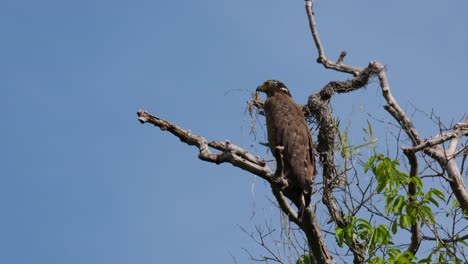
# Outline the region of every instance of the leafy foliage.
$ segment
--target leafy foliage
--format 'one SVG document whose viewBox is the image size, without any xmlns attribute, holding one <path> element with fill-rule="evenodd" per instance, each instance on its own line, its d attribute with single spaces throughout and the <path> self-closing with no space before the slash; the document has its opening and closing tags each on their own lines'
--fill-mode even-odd
<svg viewBox="0 0 468 264">
<path fill-rule="evenodd" d="M 435 218 L 431 206 L 439 207 L 441 201 L 446 202 L 445 196 L 443 192 L 435 188 L 424 191 L 424 185 L 421 179 L 416 176 L 410 176 L 398 168 L 400 164 L 398 160 L 392 160 L 382 154 L 374 153 L 364 165 L 364 172 L 372 172 L 377 181 L 376 193 L 383 195 L 385 199 L 385 212 L 387 216 L 394 218 L 390 230 L 386 224 L 381 224 L 374 226 L 368 220 L 349 215 L 344 218 L 349 222 L 344 228 L 337 227 L 335 231 L 335 236 L 338 246 L 351 245 L 353 238 L 358 238 L 360 242 L 365 245 L 369 259 L 369 263 L 416 263 L 417 259 L 411 252 L 402 250 L 396 247 L 392 247 L 393 243 L 393 237 L 399 230 L 403 230 L 415 225 L 431 225 L 435 223 Z M 444 247 L 440 247 L 433 251 L 434 255 L 437 251 L 439 255 L 438 259 L 445 259 L 447 252 L 439 252 Z M 375 254 L 377 249 L 385 249 L 385 259 Z M 420 263 L 428 263 L 433 259 L 430 255 L 428 258 L 420 261 Z M 411 194 L 408 192 L 409 186 L 413 186 L 416 191 Z"/>
<path fill-rule="evenodd" d="M 385 205 L 385 212 L 389 215 L 395 216 L 396 218 L 392 225 L 392 233 L 395 234 L 398 228 L 407 228 L 418 223 L 425 224 L 432 224 L 436 222 L 430 204 L 439 207 L 439 200 L 445 202 L 446 200 L 443 192 L 435 188 L 431 188 L 426 192 L 423 191 L 424 187 L 422 180 L 416 176 L 410 176 L 406 173 L 398 169 L 399 163 L 397 160 L 393 160 L 381 154 L 374 154 L 363 167 L 365 172 L 371 169 L 378 182 L 376 192 L 383 194 L 386 200 Z M 413 194 L 408 193 L 408 186 L 413 185 L 417 191 Z"/>
<path fill-rule="evenodd" d="M 306 255 L 302 255 L 296 262 L 296 264 L 309 264 L 311 263 L 310 258 L 310 256 Z"/>
</svg>

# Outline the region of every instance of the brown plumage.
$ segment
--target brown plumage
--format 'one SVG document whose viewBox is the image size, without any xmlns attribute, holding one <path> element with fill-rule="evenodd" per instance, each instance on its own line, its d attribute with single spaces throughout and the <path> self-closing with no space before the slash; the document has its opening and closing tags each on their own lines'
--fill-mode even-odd
<svg viewBox="0 0 468 264">
<path fill-rule="evenodd" d="M 294 101 L 286 86 L 281 82 L 274 80 L 268 80 L 256 90 L 266 93 L 267 98 L 264 104 L 264 110 L 268 135 L 269 146 L 277 162 L 277 170 L 276 175 L 281 177 L 281 163 L 283 166 L 283 175 L 287 180 L 289 185 L 286 191 L 292 199 L 296 200 L 299 210 L 298 215 L 301 220 L 306 207 L 310 204 L 311 194 L 311 187 L 316 173 L 315 164 L 315 149 L 309 129 L 301 109 Z"/>
</svg>

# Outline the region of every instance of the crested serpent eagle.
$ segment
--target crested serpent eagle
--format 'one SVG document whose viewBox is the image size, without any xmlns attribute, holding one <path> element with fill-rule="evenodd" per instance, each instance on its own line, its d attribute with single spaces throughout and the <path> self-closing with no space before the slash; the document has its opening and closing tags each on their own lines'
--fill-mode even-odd
<svg viewBox="0 0 468 264">
<path fill-rule="evenodd" d="M 305 208 L 310 204 L 312 184 L 316 174 L 315 161 L 315 149 L 310 132 L 303 113 L 301 109 L 294 101 L 288 89 L 282 82 L 274 80 L 267 80 L 262 85 L 257 88 L 256 92 L 264 92 L 267 96 L 264 106 L 269 145 L 271 151 L 275 158 L 277 166 L 275 177 L 278 181 L 278 177 L 284 177 L 288 183 L 285 193 L 295 202 L 298 207 L 298 216 L 301 221 Z"/>
</svg>

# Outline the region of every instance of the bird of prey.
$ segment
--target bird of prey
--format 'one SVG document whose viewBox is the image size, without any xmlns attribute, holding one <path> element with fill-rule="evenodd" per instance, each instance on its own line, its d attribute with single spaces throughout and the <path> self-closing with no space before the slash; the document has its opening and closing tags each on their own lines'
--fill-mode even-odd
<svg viewBox="0 0 468 264">
<path fill-rule="evenodd" d="M 307 124 L 301 108 L 295 103 L 288 89 L 282 82 L 275 80 L 267 80 L 262 85 L 257 88 L 256 92 L 264 92 L 267 96 L 264 107 L 269 145 L 270 149 L 276 160 L 277 168 L 275 175 L 276 181 L 279 177 L 283 177 L 288 181 L 288 186 L 286 192 L 297 201 L 298 211 L 298 217 L 301 222 L 305 208 L 310 204 L 311 196 L 311 187 L 316 174 L 315 161 L 315 147 Z"/>
</svg>

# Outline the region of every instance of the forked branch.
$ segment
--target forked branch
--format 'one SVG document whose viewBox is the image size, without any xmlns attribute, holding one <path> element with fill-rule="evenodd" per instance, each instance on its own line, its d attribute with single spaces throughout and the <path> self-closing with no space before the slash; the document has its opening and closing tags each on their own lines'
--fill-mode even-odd
<svg viewBox="0 0 468 264">
<path fill-rule="evenodd" d="M 343 61 L 346 54 L 345 50 L 341 53 L 336 63 L 331 61 L 326 57 L 325 52 L 320 39 L 316 26 L 313 9 L 313 0 L 307 0 L 306 3 L 306 11 L 308 16 L 309 24 L 316 48 L 317 48 L 318 54 L 317 62 L 322 64 L 326 68 L 348 73 L 352 74 L 355 76 L 359 75 L 363 70 L 362 68 L 358 68 L 342 64 Z"/>
<path fill-rule="evenodd" d="M 275 174 L 268 166 L 265 160 L 251 154 L 246 150 L 236 145 L 232 144 L 228 141 L 223 142 L 219 141 L 207 141 L 204 137 L 194 134 L 175 125 L 170 122 L 148 113 L 142 110 L 137 111 L 138 119 L 142 124 L 146 123 L 150 123 L 160 128 L 161 130 L 170 132 L 177 137 L 183 142 L 189 145 L 196 146 L 199 150 L 198 158 L 205 161 L 217 164 L 225 163 L 229 163 L 244 170 L 254 174 L 262 178 L 271 183 L 271 177 Z M 210 147 L 220 151 L 219 153 L 215 153 L 211 152 Z"/>
</svg>

